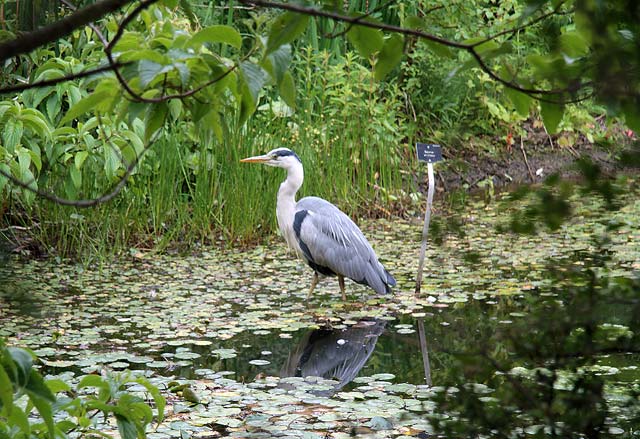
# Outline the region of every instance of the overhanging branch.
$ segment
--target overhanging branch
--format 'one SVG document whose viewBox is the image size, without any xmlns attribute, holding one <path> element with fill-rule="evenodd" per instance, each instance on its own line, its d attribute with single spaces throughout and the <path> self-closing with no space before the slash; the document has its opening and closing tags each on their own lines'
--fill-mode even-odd
<svg viewBox="0 0 640 439">
<path fill-rule="evenodd" d="M 380 23 L 363 20 L 361 16 L 350 16 L 330 11 L 321 10 L 313 7 L 308 7 L 293 3 L 284 3 L 265 0 L 238 0 L 243 4 L 267 8 L 284 10 L 316 17 L 327 18 L 342 22 L 415 37 L 427 40 L 448 47 L 466 51 L 476 60 L 480 69 L 484 71 L 495 81 L 505 86 L 537 98 L 542 96 L 574 94 L 585 85 L 580 83 L 571 88 L 555 89 L 541 89 L 525 87 L 515 82 L 504 79 L 489 66 L 482 56 L 477 47 L 502 35 L 525 28 L 538 22 L 558 12 L 563 2 L 551 12 L 537 18 L 529 23 L 509 30 L 505 32 L 501 32 L 479 42 L 467 44 L 449 40 L 417 29 L 410 29 L 384 23 Z"/>
<path fill-rule="evenodd" d="M 70 34 L 74 30 L 100 18 L 107 14 L 115 11 L 133 1 L 131 0 L 102 0 L 82 8 L 68 16 L 48 25 L 31 32 L 24 34 L 19 37 L 4 43 L 0 44 L 0 62 L 19 54 L 28 53 L 41 46 Z"/>
</svg>

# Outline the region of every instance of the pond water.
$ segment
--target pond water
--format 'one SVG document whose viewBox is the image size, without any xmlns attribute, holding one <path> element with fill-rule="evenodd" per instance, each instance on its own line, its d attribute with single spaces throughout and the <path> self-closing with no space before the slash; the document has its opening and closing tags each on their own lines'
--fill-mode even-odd
<svg viewBox="0 0 640 439">
<path fill-rule="evenodd" d="M 549 292 L 556 280 L 546 275 L 550 259 L 578 269 L 589 263 L 587 255 L 596 250 L 593 237 L 601 236 L 610 222 L 618 223 L 607 244 L 609 259 L 603 269 L 613 276 L 628 276 L 640 269 L 640 204 L 631 193 L 620 210 L 607 212 L 597 200 L 576 203 L 574 219 L 555 232 L 542 232 L 534 236 L 493 233 L 497 225 L 508 222 L 508 211 L 497 203 L 489 206 L 477 201 L 456 219 L 463 225 L 456 233 L 446 233 L 428 251 L 422 298 L 413 295 L 421 228 L 421 219 L 367 222 L 363 227 L 386 266 L 399 280 L 393 296 L 374 297 L 368 289 L 348 282 L 348 302 L 341 302 L 336 280 L 323 279 L 310 302 L 305 299 L 311 276 L 308 268 L 286 253 L 280 241 L 243 251 L 206 251 L 187 257 L 145 254 L 93 268 L 51 261 L 7 262 L 0 269 L 0 334 L 12 344 L 29 347 L 41 358 L 43 372 L 74 381 L 79 375 L 107 370 L 143 373 L 163 388 L 170 379 L 190 384 L 201 403 L 192 406 L 173 395 L 173 416 L 153 433 L 158 438 L 189 435 L 202 436 L 212 424 L 224 426 L 226 434 L 242 437 L 267 437 L 287 434 L 300 437 L 349 436 L 355 427 L 360 434 L 384 431 L 391 437 L 431 431 L 424 414 L 435 408 L 429 398 L 434 387 L 468 382 L 454 366 L 456 354 L 477 350 L 479 346 L 502 348 L 496 334 L 527 321 L 532 313 L 532 298 Z M 602 354 L 595 365 L 612 385 L 640 384 L 640 353 L 631 350 Z M 625 332 L 630 307 L 614 305 L 602 310 L 608 329 Z M 607 422 L 616 429 L 616 418 Z"/>
</svg>

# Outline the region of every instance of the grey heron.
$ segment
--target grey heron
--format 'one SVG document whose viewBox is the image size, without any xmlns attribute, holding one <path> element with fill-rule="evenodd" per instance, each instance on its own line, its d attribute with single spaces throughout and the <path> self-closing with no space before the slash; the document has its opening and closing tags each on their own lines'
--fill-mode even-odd
<svg viewBox="0 0 640 439">
<path fill-rule="evenodd" d="M 314 275 L 308 295 L 310 297 L 319 280 L 319 275 L 330 276 L 337 276 L 342 295 L 342 300 L 346 300 L 344 278 L 347 277 L 360 284 L 367 285 L 379 294 L 389 293 L 397 281 L 381 264 L 371 246 L 357 225 L 346 215 L 330 202 L 318 197 L 305 197 L 296 202 L 296 194 L 303 183 L 304 175 L 302 162 L 294 152 L 286 148 L 276 148 L 264 155 L 245 158 L 241 162 L 262 163 L 271 166 L 283 168 L 287 171 L 287 178 L 282 182 L 278 191 L 276 210 L 278 226 L 288 246 L 314 270 Z"/>
</svg>

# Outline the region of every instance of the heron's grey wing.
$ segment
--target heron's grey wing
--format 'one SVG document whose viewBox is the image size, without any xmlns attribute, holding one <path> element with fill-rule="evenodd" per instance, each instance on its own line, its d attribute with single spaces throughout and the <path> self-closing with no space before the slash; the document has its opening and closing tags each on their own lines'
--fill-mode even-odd
<svg viewBox="0 0 640 439">
<path fill-rule="evenodd" d="M 314 197 L 306 197 L 297 202 L 294 224 L 294 230 L 300 246 L 306 258 L 314 269 L 324 274 L 338 274 L 349 278 L 359 283 L 368 285 L 380 294 L 390 292 L 390 286 L 395 285 L 395 280 L 383 267 L 369 243 L 355 223 L 334 205 L 320 198 Z M 322 268 L 326 268 L 328 272 L 323 272 Z"/>
</svg>

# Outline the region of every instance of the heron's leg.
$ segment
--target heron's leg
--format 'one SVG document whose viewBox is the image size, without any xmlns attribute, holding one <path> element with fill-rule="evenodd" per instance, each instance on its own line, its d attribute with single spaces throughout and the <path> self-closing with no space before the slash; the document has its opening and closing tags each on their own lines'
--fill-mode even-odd
<svg viewBox="0 0 640 439">
<path fill-rule="evenodd" d="M 308 293 L 307 297 L 307 301 L 311 296 L 319 280 L 318 272 L 314 271 L 314 276 L 312 280 L 311 286 Z"/>
<path fill-rule="evenodd" d="M 342 275 L 338 275 L 338 279 L 340 288 L 342 295 L 342 300 L 345 301 L 346 301 L 346 296 L 345 289 L 344 278 Z"/>
</svg>

